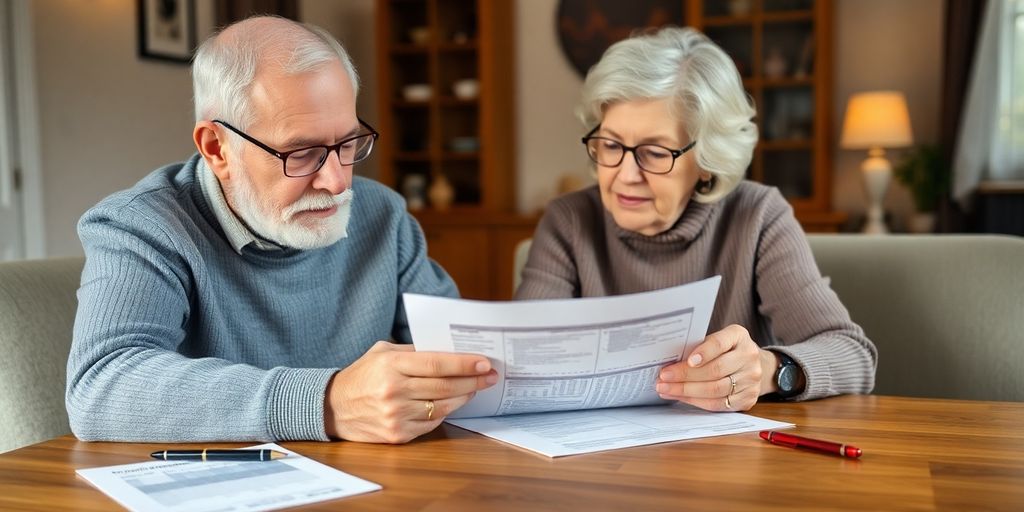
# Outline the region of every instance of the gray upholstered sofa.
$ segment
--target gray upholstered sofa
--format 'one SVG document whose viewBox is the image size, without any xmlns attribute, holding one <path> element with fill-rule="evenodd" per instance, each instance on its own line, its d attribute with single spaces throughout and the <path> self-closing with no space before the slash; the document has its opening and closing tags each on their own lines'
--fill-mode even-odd
<svg viewBox="0 0 1024 512">
<path fill-rule="evenodd" d="M 82 257 L 0 263 L 0 452 L 70 433 L 64 402 L 66 367 L 77 303 L 76 294 L 84 261 Z"/>
<path fill-rule="evenodd" d="M 1010 236 L 930 235 L 863 236 L 859 235 L 817 235 L 808 238 L 822 274 L 831 278 L 832 287 L 880 351 L 875 394 L 991 400 L 1024 401 L 1024 239 Z"/>
</svg>

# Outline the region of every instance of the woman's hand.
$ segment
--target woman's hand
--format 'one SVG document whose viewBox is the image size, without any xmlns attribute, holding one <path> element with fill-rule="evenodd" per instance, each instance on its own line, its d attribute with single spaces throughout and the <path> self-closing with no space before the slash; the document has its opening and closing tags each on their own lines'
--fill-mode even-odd
<svg viewBox="0 0 1024 512">
<path fill-rule="evenodd" d="M 774 369 L 778 364 L 778 359 L 772 352 L 761 349 L 751 338 L 748 331 L 741 326 L 733 324 L 707 336 L 702 343 L 695 348 L 687 360 L 663 368 L 656 382 L 656 389 L 662 398 L 679 401 L 710 411 L 745 411 L 754 406 L 760 395 L 774 391 Z"/>
</svg>

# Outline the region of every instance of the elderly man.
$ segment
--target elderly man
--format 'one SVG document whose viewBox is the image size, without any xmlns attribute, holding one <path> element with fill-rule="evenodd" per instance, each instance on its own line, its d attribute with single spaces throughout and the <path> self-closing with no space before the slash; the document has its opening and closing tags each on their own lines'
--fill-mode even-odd
<svg viewBox="0 0 1024 512">
<path fill-rule="evenodd" d="M 81 439 L 130 441 L 315 440 L 341 439 L 401 444 L 435 428 L 443 418 L 497 379 L 486 357 L 464 354 L 417 353 L 412 349 L 401 297 L 402 292 L 455 296 L 457 288 L 445 272 L 426 257 L 423 234 L 397 194 L 377 182 L 353 177 L 351 166 L 369 156 L 378 133 L 356 116 L 357 75 L 343 47 L 323 30 L 279 18 L 259 17 L 236 23 L 201 45 L 193 66 L 196 120 L 193 137 L 199 152 L 185 162 L 160 168 L 131 188 L 108 197 L 83 216 L 78 229 L 87 257 L 69 362 L 66 403 L 73 432 Z"/>
</svg>

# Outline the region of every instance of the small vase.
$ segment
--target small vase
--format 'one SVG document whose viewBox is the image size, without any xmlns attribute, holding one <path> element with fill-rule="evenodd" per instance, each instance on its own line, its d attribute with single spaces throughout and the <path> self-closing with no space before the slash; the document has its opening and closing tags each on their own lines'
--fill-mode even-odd
<svg viewBox="0 0 1024 512">
<path fill-rule="evenodd" d="M 909 232 L 919 234 L 926 234 L 934 232 L 936 217 L 934 212 L 916 212 L 907 219 L 907 228 Z"/>
<path fill-rule="evenodd" d="M 447 210 L 451 205 L 454 199 L 455 193 L 454 189 L 444 174 L 439 174 L 434 177 L 431 185 L 428 191 L 428 197 L 433 208 L 440 211 Z"/>
<path fill-rule="evenodd" d="M 408 209 L 412 211 L 421 210 L 425 204 L 426 175 L 421 174 L 410 174 L 403 179 L 402 186 L 402 193 L 407 202 Z"/>
<path fill-rule="evenodd" d="M 768 78 L 780 78 L 784 76 L 787 70 L 788 64 L 780 49 L 776 47 L 774 47 L 769 50 L 769 54 L 764 63 L 763 69 L 764 75 Z"/>
<path fill-rule="evenodd" d="M 749 15 L 752 8 L 752 0 L 729 0 L 728 5 L 729 11 L 732 16 L 740 17 Z"/>
</svg>

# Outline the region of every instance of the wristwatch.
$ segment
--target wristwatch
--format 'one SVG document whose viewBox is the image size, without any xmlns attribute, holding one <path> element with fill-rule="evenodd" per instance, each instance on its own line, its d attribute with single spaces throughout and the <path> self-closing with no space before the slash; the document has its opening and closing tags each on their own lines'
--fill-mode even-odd
<svg viewBox="0 0 1024 512">
<path fill-rule="evenodd" d="M 780 398 L 789 398 L 797 395 L 803 391 L 804 381 L 801 368 L 794 360 L 784 353 L 778 352 L 774 352 L 778 356 L 780 362 L 774 377 L 777 388 L 777 396 Z"/>
</svg>

